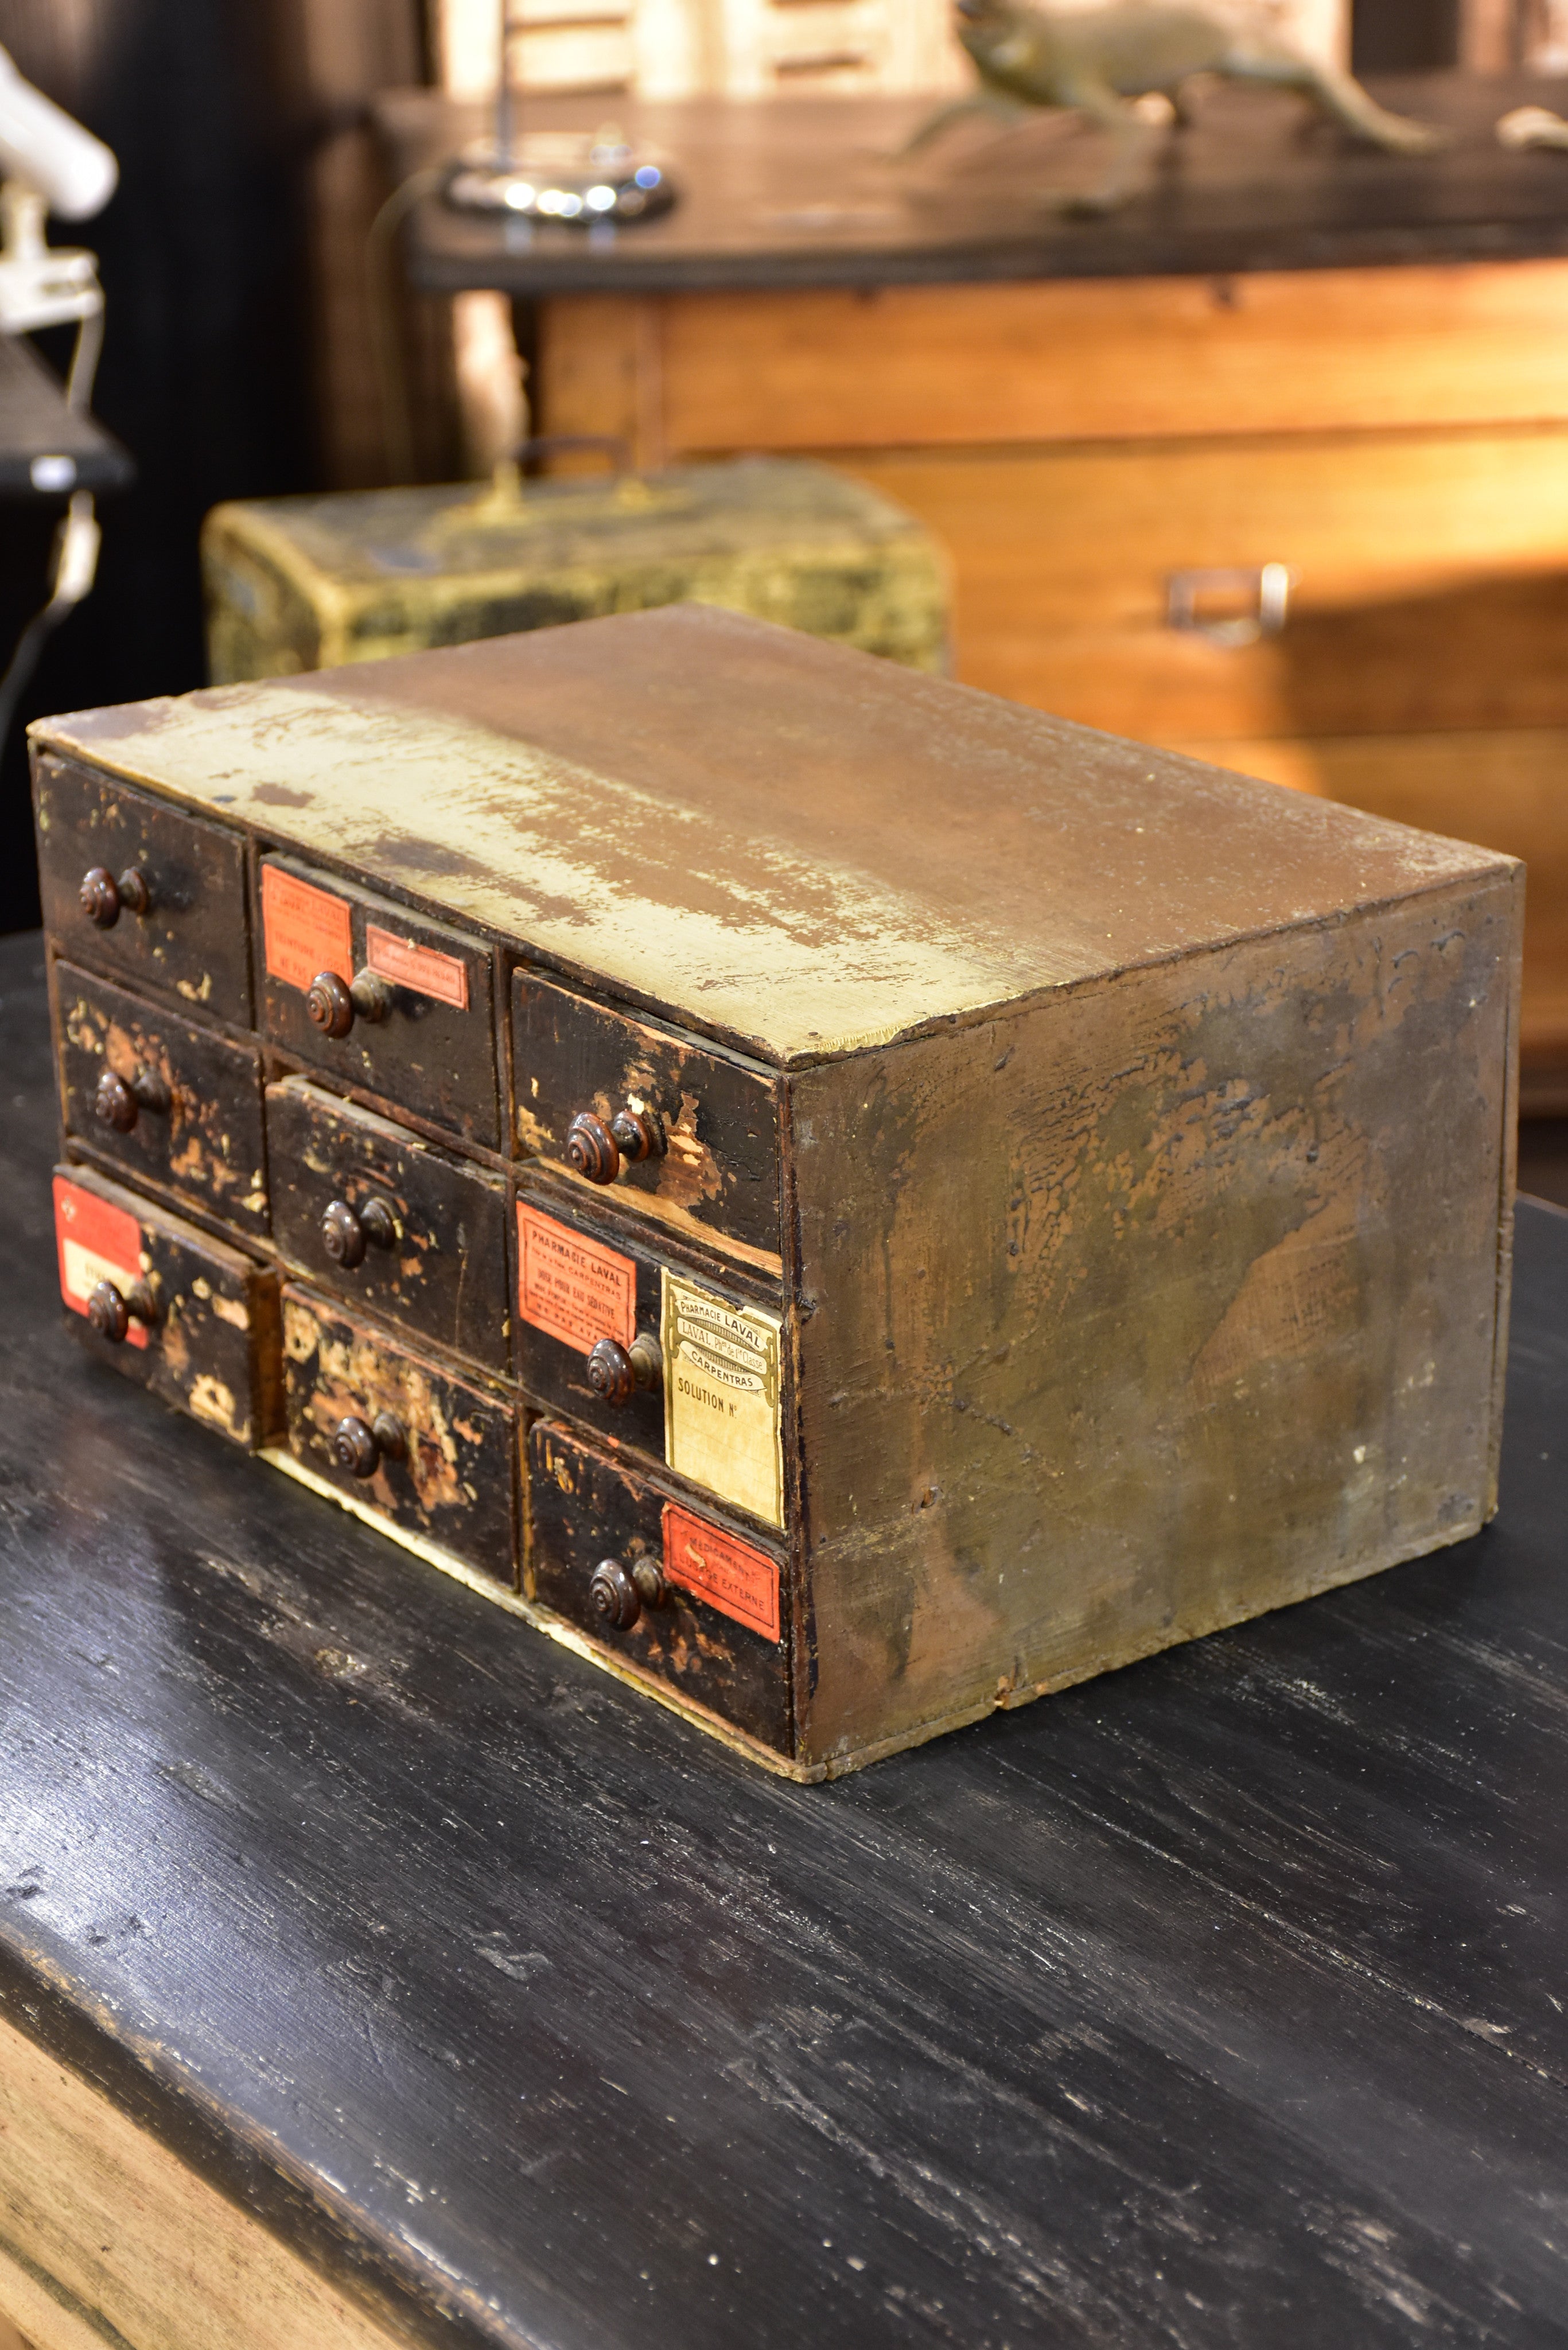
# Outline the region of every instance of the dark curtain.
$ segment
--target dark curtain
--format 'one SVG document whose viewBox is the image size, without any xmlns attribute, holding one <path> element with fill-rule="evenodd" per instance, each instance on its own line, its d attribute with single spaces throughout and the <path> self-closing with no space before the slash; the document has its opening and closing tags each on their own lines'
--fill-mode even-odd
<svg viewBox="0 0 1568 2350">
<path fill-rule="evenodd" d="M 1352 28 L 1353 68 L 1358 75 L 1407 72 L 1452 68 L 1458 61 L 1459 47 L 1459 0 L 1353 0 Z"/>
<path fill-rule="evenodd" d="M 300 190 L 305 139 L 289 0 L 0 0 L 0 38 L 21 71 L 110 144 L 120 161 L 120 187 L 103 214 L 78 226 L 53 224 L 54 243 L 83 243 L 98 253 L 107 296 L 107 330 L 94 409 L 136 459 L 138 486 L 102 504 L 104 543 L 98 588 L 47 647 L 20 716 L 186 690 L 204 680 L 197 539 L 202 514 L 218 500 L 314 487 Z M 26 926 L 38 918 L 20 723 L 0 770 L 0 930 Z M 0 620 L 5 653 L 42 597 L 52 513 L 0 503 Z M 69 341 L 43 345 L 62 364 Z"/>
</svg>

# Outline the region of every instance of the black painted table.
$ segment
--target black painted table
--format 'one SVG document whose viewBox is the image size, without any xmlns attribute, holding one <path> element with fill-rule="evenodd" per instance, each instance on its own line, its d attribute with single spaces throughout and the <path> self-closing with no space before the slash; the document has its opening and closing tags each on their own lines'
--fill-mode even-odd
<svg viewBox="0 0 1568 2350">
<path fill-rule="evenodd" d="M 54 1124 L 36 947 L 0 944 L 4 1353 L 0 1452 L 0 2015 L 86 2080 L 93 2096 L 365 2311 L 379 2339 L 653 2350 L 895 2345 L 1179 2349 L 1568 2343 L 1568 1217 L 1523 1207 L 1502 1515 L 1478 1541 L 1048 1700 L 817 1790 L 775 1782 L 83 1357 L 57 1324 L 47 1191 Z M 233 2331 L 94 2333 L 77 2299 L 57 2335 L 208 2349 Z M 0 2262 L 51 2289 L 0 2191 Z M 336 2343 L 256 2317 L 255 2340 Z"/>
<path fill-rule="evenodd" d="M 1452 144 L 1436 156 L 1399 159 L 1311 126 L 1297 99 L 1220 84 L 1203 92 L 1193 126 L 1166 144 L 1144 190 L 1107 219 L 1072 218 L 1042 207 L 1040 192 L 1093 184 L 1104 153 L 1066 115 L 1048 115 L 1006 140 L 953 133 L 913 165 L 894 168 L 888 160 L 934 107 L 929 98 L 649 100 L 553 96 L 528 101 L 533 128 L 592 130 L 612 112 L 628 135 L 672 157 L 683 198 L 668 215 L 620 229 L 493 223 L 427 196 L 410 215 L 407 249 L 411 283 L 439 293 L 489 287 L 532 296 L 596 291 L 634 294 L 1305 268 L 1446 260 L 1500 260 L 1568 252 L 1568 155 L 1505 150 L 1494 137 L 1497 119 L 1522 103 L 1568 109 L 1568 81 L 1529 76 L 1481 78 L 1450 72 L 1376 81 L 1383 102 L 1446 127 Z M 457 153 L 488 130 L 489 109 L 426 91 L 389 91 L 376 101 L 376 116 L 399 177 Z"/>
</svg>

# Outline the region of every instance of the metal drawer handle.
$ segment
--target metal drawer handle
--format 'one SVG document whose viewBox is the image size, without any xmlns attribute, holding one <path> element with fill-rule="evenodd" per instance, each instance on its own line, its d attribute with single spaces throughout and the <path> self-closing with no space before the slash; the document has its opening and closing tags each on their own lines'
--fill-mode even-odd
<svg viewBox="0 0 1568 2350">
<path fill-rule="evenodd" d="M 638 1335 L 629 1348 L 624 1348 L 613 1338 L 602 1337 L 594 1346 L 587 1358 L 587 1377 L 589 1388 L 600 1401 L 616 1408 L 624 1408 L 638 1391 L 658 1392 L 662 1384 L 663 1367 L 660 1343 L 650 1332 Z"/>
<path fill-rule="evenodd" d="M 313 1024 L 328 1037 L 340 1038 L 348 1035 L 357 1018 L 375 1024 L 389 1018 L 394 997 L 390 987 L 381 976 L 367 969 L 358 972 L 349 983 L 331 970 L 317 973 L 306 993 L 306 1014 Z"/>
<path fill-rule="evenodd" d="M 663 1605 L 669 1593 L 661 1569 L 654 1560 L 640 1556 L 628 1568 L 618 1559 L 602 1559 L 593 1572 L 589 1585 L 589 1601 L 601 1626 L 627 1631 L 636 1625 L 644 1608 Z"/>
<path fill-rule="evenodd" d="M 369 1423 L 358 1415 L 347 1415 L 337 1424 L 331 1441 L 332 1455 L 338 1468 L 358 1479 L 373 1478 L 383 1461 L 401 1461 L 408 1457 L 408 1437 L 403 1424 L 390 1412 L 381 1411 Z"/>
<path fill-rule="evenodd" d="M 1214 644 L 1231 649 L 1243 648 L 1282 631 L 1296 576 L 1286 564 L 1271 562 L 1256 567 L 1197 568 L 1172 573 L 1168 577 L 1167 624 L 1177 631 L 1199 634 Z M 1223 599 L 1231 605 L 1244 598 L 1252 608 L 1205 618 L 1204 606 L 1210 599 Z"/>
</svg>

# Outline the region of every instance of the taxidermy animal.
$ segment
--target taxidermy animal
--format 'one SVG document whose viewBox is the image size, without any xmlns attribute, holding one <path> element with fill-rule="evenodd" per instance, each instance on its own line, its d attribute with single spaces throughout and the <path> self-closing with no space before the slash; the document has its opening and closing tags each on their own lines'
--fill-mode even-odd
<svg viewBox="0 0 1568 2350">
<path fill-rule="evenodd" d="M 1444 132 L 1385 110 L 1350 75 L 1302 55 L 1282 40 L 1201 8 L 1131 4 L 1060 14 L 1010 0 L 956 0 L 959 38 L 978 68 L 982 90 L 943 109 L 919 128 L 902 152 L 914 153 L 962 116 L 982 111 L 1015 120 L 1034 107 L 1071 109 L 1112 132 L 1116 145 L 1100 186 L 1069 201 L 1072 209 L 1093 212 L 1111 210 L 1130 193 L 1145 154 L 1161 131 L 1131 101 L 1156 94 L 1168 99 L 1181 120 L 1183 85 L 1205 73 L 1296 91 L 1352 135 L 1396 153 L 1426 153 L 1445 143 Z"/>
</svg>

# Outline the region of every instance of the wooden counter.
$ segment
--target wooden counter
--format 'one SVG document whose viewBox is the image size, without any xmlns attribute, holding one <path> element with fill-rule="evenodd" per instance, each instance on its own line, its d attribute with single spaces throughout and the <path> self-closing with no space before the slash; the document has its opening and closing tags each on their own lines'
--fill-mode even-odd
<svg viewBox="0 0 1568 2350">
<path fill-rule="evenodd" d="M 9 1342 L 0 1359 L 0 2307 L 40 2350 L 883 2350 L 1035 2344 L 1111 2350 L 1556 2344 L 1568 2298 L 1568 2258 L 1554 2218 L 1568 2120 L 1561 1814 L 1568 1690 L 1561 1603 L 1568 1352 L 1568 1217 L 1523 1209 L 1501 1518 L 1474 1542 L 1074 1690 L 821 1789 L 768 1779 L 549 1641 L 498 1644 L 485 1602 L 94 1365 L 60 1328 L 48 1211 L 54 1127 L 42 972 L 31 941 L 0 942 L 0 1259 Z"/>
</svg>

